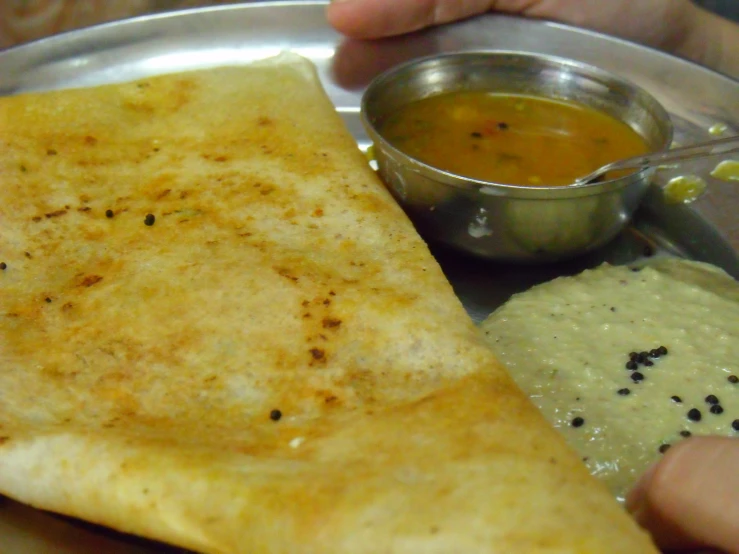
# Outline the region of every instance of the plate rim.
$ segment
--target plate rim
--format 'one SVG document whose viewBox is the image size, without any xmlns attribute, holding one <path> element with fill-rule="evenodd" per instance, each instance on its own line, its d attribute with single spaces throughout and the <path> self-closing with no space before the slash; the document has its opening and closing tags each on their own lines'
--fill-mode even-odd
<svg viewBox="0 0 739 554">
<path fill-rule="evenodd" d="M 0 50 L 0 68 L 7 57 L 57 44 L 64 41 L 113 30 L 119 28 L 139 25 L 150 22 L 162 20 L 196 16 L 201 13 L 227 12 L 231 11 L 300 8 L 326 8 L 333 0 L 257 0 L 250 2 L 243 2 L 178 8 L 147 13 L 72 29 Z M 677 63 L 684 64 L 696 70 L 727 80 L 729 84 L 739 85 L 739 77 L 735 78 L 721 71 L 706 66 L 688 58 L 631 40 L 591 29 L 550 19 L 529 17 L 490 10 L 467 19 L 484 18 L 509 18 L 522 20 L 605 41 L 616 43 L 661 57 L 668 58 Z M 462 20 L 439 25 L 441 29 L 459 24 Z"/>
</svg>

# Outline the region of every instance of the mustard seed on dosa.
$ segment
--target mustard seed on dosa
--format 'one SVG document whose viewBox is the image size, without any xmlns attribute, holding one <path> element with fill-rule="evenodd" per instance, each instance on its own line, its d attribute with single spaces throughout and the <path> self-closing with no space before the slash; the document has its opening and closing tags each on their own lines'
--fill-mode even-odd
<svg viewBox="0 0 739 554">
<path fill-rule="evenodd" d="M 651 543 L 522 394 L 486 346 L 414 228 L 373 173 L 326 96 L 310 63 L 292 55 L 251 65 L 164 76 L 126 84 L 27 95 L 0 100 L 0 174 L 0 256 L 6 265 L 0 280 L 0 492 L 32 505 L 206 553 L 653 553 Z"/>
</svg>

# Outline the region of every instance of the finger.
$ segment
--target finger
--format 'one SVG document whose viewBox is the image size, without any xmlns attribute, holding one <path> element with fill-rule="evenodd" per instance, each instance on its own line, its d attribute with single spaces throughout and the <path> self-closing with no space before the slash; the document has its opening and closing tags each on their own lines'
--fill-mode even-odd
<svg viewBox="0 0 739 554">
<path fill-rule="evenodd" d="M 329 23 L 342 33 L 354 38 L 377 38 L 397 35 L 418 30 L 430 26 L 455 21 L 483 13 L 495 7 L 496 0 L 335 0 L 327 7 L 327 16 Z"/>
<path fill-rule="evenodd" d="M 730 554 L 739 554 L 739 439 L 720 437 L 695 437 L 682 442 L 670 449 L 659 463 L 647 472 L 627 498 L 627 506 L 638 522 L 650 532 L 659 546 L 666 549 L 708 547 L 719 548 Z"/>
</svg>

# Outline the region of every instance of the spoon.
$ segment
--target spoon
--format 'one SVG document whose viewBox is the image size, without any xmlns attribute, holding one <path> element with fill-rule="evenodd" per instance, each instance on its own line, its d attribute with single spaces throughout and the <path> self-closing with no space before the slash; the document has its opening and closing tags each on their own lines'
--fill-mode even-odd
<svg viewBox="0 0 739 554">
<path fill-rule="evenodd" d="M 579 186 L 592 183 L 610 171 L 629 169 L 644 169 L 673 162 L 682 161 L 699 158 L 739 152 L 739 135 L 726 138 L 703 142 L 683 147 L 676 148 L 657 153 L 637 156 L 614 162 L 603 166 L 591 173 L 575 180 L 572 186 Z"/>
</svg>

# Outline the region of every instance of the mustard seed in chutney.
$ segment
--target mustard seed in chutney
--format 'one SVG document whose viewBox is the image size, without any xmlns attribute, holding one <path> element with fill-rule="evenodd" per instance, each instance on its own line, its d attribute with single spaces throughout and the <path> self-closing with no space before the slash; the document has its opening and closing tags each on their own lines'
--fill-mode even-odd
<svg viewBox="0 0 739 554">
<path fill-rule="evenodd" d="M 688 419 L 692 421 L 697 422 L 701 421 L 702 417 L 701 411 L 695 408 L 690 409 L 687 414 Z"/>
</svg>

